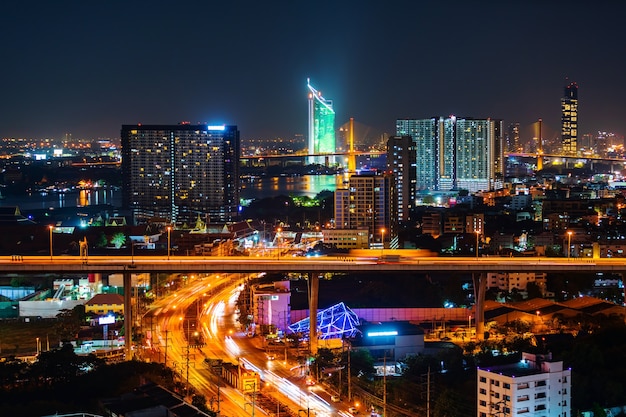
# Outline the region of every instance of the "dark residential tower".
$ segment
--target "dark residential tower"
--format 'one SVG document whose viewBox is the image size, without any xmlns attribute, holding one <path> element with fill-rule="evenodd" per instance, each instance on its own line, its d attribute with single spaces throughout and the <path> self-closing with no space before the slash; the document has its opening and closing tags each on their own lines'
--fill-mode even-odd
<svg viewBox="0 0 626 417">
<path fill-rule="evenodd" d="M 411 211 L 415 208 L 415 201 L 417 193 L 417 174 L 416 157 L 417 155 L 415 141 L 409 136 L 391 136 L 387 142 L 387 171 L 393 173 L 396 190 L 397 204 L 397 213 L 398 221 L 406 221 L 410 220 Z"/>
<path fill-rule="evenodd" d="M 577 142 L 578 120 L 578 87 L 576 83 L 572 82 L 564 88 L 564 95 L 561 101 L 561 106 L 562 114 L 561 118 L 562 130 L 562 150 L 563 154 L 573 156 L 577 155 Z"/>
<path fill-rule="evenodd" d="M 199 216 L 210 221 L 227 222 L 237 220 L 239 204 L 239 132 L 236 126 L 193 125 L 184 123 L 176 125 L 123 125 L 121 130 L 123 182 L 123 206 L 132 211 L 135 224 L 153 217 L 163 218 L 170 222 L 194 221 Z"/>
</svg>

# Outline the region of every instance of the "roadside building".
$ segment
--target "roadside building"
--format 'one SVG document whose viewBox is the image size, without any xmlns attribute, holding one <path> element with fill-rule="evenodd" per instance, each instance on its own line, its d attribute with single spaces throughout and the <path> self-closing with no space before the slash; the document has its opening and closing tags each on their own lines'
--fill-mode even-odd
<svg viewBox="0 0 626 417">
<path fill-rule="evenodd" d="M 563 369 L 563 361 L 553 361 L 551 354 L 537 354 L 523 353 L 520 361 L 513 364 L 497 366 L 486 369 L 478 368 L 477 373 L 477 411 L 478 417 L 487 417 L 497 415 L 531 415 L 539 417 L 571 417 L 571 369 Z"/>
</svg>

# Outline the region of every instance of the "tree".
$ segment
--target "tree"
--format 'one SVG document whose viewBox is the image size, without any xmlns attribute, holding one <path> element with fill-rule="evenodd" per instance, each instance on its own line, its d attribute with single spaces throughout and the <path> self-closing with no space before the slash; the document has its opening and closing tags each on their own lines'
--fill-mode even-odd
<svg viewBox="0 0 626 417">
<path fill-rule="evenodd" d="M 206 398 L 202 395 L 198 394 L 193 394 L 192 399 L 192 405 L 194 406 L 205 413 L 209 411 L 207 404 Z"/>
<path fill-rule="evenodd" d="M 121 232 L 118 232 L 113 235 L 111 242 L 115 247 L 117 249 L 121 248 L 125 243 L 126 242 L 126 238 L 125 234 Z"/>
<path fill-rule="evenodd" d="M 73 310 L 63 309 L 56 315 L 57 321 L 54 326 L 55 331 L 61 341 L 66 342 L 77 338 L 82 322 L 78 310 Z"/>
<path fill-rule="evenodd" d="M 25 278 L 27 277 L 13 277 L 12 279 L 11 277 L 10 283 L 11 287 L 20 287 L 29 285 L 29 281 Z"/>
<path fill-rule="evenodd" d="M 56 349 L 44 352 L 39 355 L 38 359 L 30 368 L 30 372 L 32 380 L 39 380 L 45 385 L 53 385 L 59 383 L 65 383 L 70 381 L 85 373 L 87 369 L 92 370 L 104 365 L 104 361 L 95 357 L 95 355 L 83 356 L 77 356 L 74 352 L 72 345 L 66 344 L 60 349 Z"/>
<path fill-rule="evenodd" d="M 526 288 L 528 296 L 528 299 L 538 298 L 542 298 L 543 296 L 540 286 L 535 282 L 528 282 L 527 284 L 527 288 Z"/>
<path fill-rule="evenodd" d="M 350 354 L 350 371 L 352 375 L 361 376 L 365 376 L 368 378 L 375 375 L 374 360 L 369 351 L 364 349 L 358 349 L 356 350 L 351 350 L 349 354 Z"/>
<path fill-rule="evenodd" d="M 101 232 L 96 240 L 95 245 L 96 247 L 101 248 L 105 248 L 108 244 L 108 240 L 106 235 L 102 232 Z"/>
<path fill-rule="evenodd" d="M 333 353 L 330 349 L 326 348 L 320 348 L 317 353 L 315 357 L 315 362 L 319 375 L 319 372 L 325 368 L 333 367 L 335 363 L 335 357 Z"/>
</svg>

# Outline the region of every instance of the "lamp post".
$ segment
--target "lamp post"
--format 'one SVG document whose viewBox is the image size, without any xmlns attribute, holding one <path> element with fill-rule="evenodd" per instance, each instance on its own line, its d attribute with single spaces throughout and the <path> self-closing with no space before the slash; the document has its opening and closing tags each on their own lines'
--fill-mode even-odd
<svg viewBox="0 0 626 417">
<path fill-rule="evenodd" d="M 169 226 L 168 225 L 167 230 L 168 238 L 167 236 L 168 242 L 167 253 L 167 257 L 168 261 L 170 259 L 171 243 L 171 226 Z"/>
<path fill-rule="evenodd" d="M 381 241 L 382 245 L 381 252 L 381 256 L 385 255 L 384 254 L 385 243 L 384 239 L 385 233 L 386 232 L 385 228 L 381 228 Z"/>
<path fill-rule="evenodd" d="M 277 259 L 280 260 L 281 244 L 281 236 L 282 228 L 278 226 L 277 231 L 276 237 L 277 241 L 277 249 L 278 247 L 277 254 Z"/>
<path fill-rule="evenodd" d="M 480 257 L 479 256 L 479 241 L 480 231 L 475 231 L 476 237 L 476 246 L 475 250 L 476 254 L 476 258 Z"/>
<path fill-rule="evenodd" d="M 53 225 L 49 225 L 49 240 L 50 254 L 50 258 L 51 262 L 53 258 L 53 235 L 52 235 L 54 227 Z"/>
<path fill-rule="evenodd" d="M 40 351 L 40 339 L 38 336 L 36 339 L 36 347 L 37 355 L 39 355 Z"/>
<path fill-rule="evenodd" d="M 571 241 L 572 231 L 568 231 L 567 233 L 568 237 L 568 241 L 567 254 L 568 261 L 570 260 L 571 250 Z"/>
</svg>

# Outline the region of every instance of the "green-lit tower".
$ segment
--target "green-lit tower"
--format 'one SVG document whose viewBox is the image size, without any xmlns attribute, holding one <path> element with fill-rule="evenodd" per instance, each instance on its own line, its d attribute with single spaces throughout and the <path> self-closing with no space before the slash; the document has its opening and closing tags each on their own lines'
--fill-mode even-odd
<svg viewBox="0 0 626 417">
<path fill-rule="evenodd" d="M 334 163 L 335 143 L 335 131 L 334 127 L 335 117 L 332 101 L 322 97 L 321 93 L 311 86 L 310 79 L 307 79 L 307 86 L 309 91 L 308 96 L 309 103 L 308 110 L 308 151 L 310 155 L 328 154 L 328 156 L 313 156 L 309 157 L 309 163 L 315 163 L 327 165 Z"/>
</svg>

